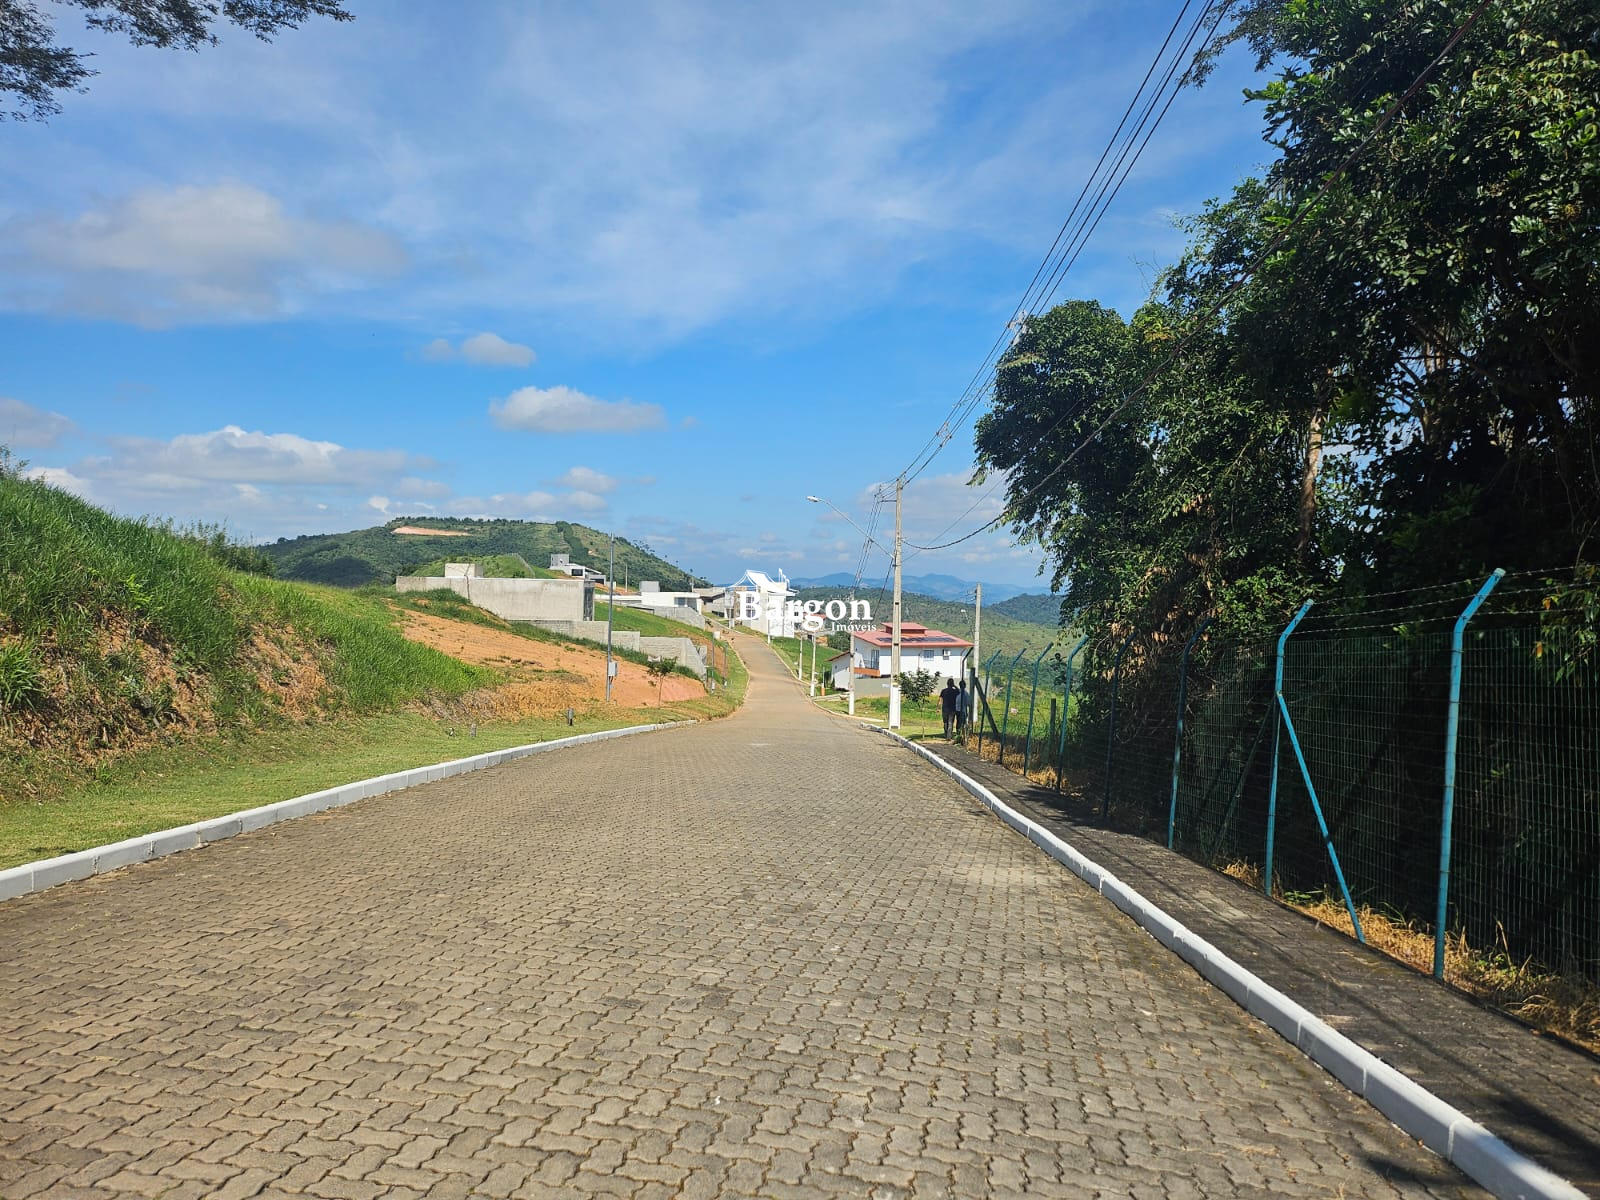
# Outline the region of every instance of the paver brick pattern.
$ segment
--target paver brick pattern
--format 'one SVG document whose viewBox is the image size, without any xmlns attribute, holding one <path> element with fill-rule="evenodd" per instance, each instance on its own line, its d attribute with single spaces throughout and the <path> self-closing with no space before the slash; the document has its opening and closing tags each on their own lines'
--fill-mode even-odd
<svg viewBox="0 0 1600 1200">
<path fill-rule="evenodd" d="M 814 711 L 754 645 L 747 709 L 726 721 L 567 750 L 371 801 L 0 906 L 0 1197 L 504 1197 L 1461 1196 L 1482 1194 L 1200 980 L 1092 892 L 994 820 L 942 774 L 878 736 Z"/>
</svg>

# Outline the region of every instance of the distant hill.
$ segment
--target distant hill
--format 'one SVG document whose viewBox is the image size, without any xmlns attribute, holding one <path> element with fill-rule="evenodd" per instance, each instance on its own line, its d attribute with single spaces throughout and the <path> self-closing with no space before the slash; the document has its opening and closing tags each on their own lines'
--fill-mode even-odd
<svg viewBox="0 0 1600 1200">
<path fill-rule="evenodd" d="M 902 591 L 938 599 L 960 602 L 964 600 L 970 603 L 976 582 L 944 574 L 925 575 L 905 575 L 902 579 Z M 855 575 L 844 572 L 837 572 L 826 576 L 791 580 L 792 585 L 797 588 L 848 588 L 855 582 Z M 1022 595 L 1026 592 L 1025 588 L 1012 585 L 983 582 L 985 606 Z M 876 588 L 880 582 L 878 578 L 866 582 Z"/>
<path fill-rule="evenodd" d="M 1062 597 L 1058 595 L 1044 594 L 1028 594 L 1015 596 L 990 606 L 985 595 L 985 614 L 996 613 L 1016 620 L 1058 628 L 1060 621 Z"/>
<path fill-rule="evenodd" d="M 1021 620 L 990 607 L 986 599 L 982 615 L 980 654 L 985 661 L 998 650 L 1006 660 L 1025 650 L 1036 655 L 1058 638 L 1054 622 L 1047 625 Z M 907 592 L 902 591 L 902 620 L 920 623 L 971 641 L 973 634 L 973 605 Z M 854 595 L 870 602 L 874 622 L 881 623 L 892 618 L 892 601 L 888 591 L 857 588 Z M 845 593 L 837 586 L 795 589 L 799 600 L 839 598 Z"/>
<path fill-rule="evenodd" d="M 408 574 L 424 564 L 516 554 L 536 568 L 547 567 L 551 553 L 569 553 L 572 561 L 606 572 L 608 565 L 608 535 L 586 526 L 562 521 L 547 523 L 508 519 L 431 518 L 398 518 L 380 526 L 334 534 L 308 535 L 267 544 L 260 548 L 274 561 L 278 578 L 349 587 L 392 582 L 397 575 Z M 693 586 L 684 571 L 649 552 L 648 548 L 619 537 L 616 541 L 616 577 L 634 587 L 640 579 L 659 581 L 663 589 L 677 590 Z"/>
</svg>

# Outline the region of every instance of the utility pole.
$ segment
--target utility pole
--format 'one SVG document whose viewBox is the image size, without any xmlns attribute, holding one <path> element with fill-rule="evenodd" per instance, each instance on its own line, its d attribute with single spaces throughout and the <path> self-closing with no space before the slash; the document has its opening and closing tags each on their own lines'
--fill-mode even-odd
<svg viewBox="0 0 1600 1200">
<path fill-rule="evenodd" d="M 847 678 L 848 684 L 848 713 L 851 717 L 855 714 L 855 686 L 854 641 L 855 633 L 852 629 L 848 631 L 849 641 L 848 672 Z M 849 613 L 854 614 L 855 592 L 853 587 L 850 594 L 851 607 Z"/>
<path fill-rule="evenodd" d="M 610 564 L 608 569 L 607 582 L 608 588 L 605 699 L 609 703 L 612 696 L 613 679 L 616 669 L 612 653 L 612 633 L 615 602 L 615 585 L 614 581 L 615 561 L 615 541 L 613 533 L 610 543 Z"/>
<path fill-rule="evenodd" d="M 890 678 L 888 728 L 897 729 L 901 726 L 901 695 L 899 679 L 901 666 L 902 627 L 902 505 L 903 477 L 897 477 L 895 484 L 895 525 L 893 551 L 893 582 Z"/>
<path fill-rule="evenodd" d="M 981 623 L 982 588 L 980 582 L 975 588 L 974 635 L 968 674 L 972 677 L 967 700 L 967 723 L 970 728 L 978 703 L 977 665 L 981 660 L 979 656 Z"/>
</svg>

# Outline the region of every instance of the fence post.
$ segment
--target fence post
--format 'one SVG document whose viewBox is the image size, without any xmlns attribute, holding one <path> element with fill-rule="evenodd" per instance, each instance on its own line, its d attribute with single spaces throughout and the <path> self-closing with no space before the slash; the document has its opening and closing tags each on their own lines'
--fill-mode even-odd
<svg viewBox="0 0 1600 1200">
<path fill-rule="evenodd" d="M 1282 718 L 1281 713 L 1274 716 L 1270 781 L 1269 787 L 1264 872 L 1264 893 L 1270 897 L 1272 893 L 1276 811 L 1279 769 L 1279 758 Z M 1285 644 L 1290 635 L 1312 606 L 1312 601 L 1307 599 L 1280 635 L 1277 643 L 1274 688 L 1274 706 L 1281 704 L 1282 694 Z"/>
<path fill-rule="evenodd" d="M 1114 658 L 1112 687 L 1107 742 L 1107 751 L 1101 819 L 1107 819 L 1113 790 L 1114 748 L 1121 663 L 1125 652 L 1136 634 L 1130 632 L 1119 647 Z"/>
<path fill-rule="evenodd" d="M 1497 568 L 1487 579 L 1456 620 L 1452 633 L 1448 712 L 1445 751 L 1437 903 L 1433 971 L 1434 977 L 1442 980 L 1444 975 L 1447 910 L 1452 842 L 1453 815 L 1464 635 L 1466 626 L 1505 574 L 1504 569 Z"/>
<path fill-rule="evenodd" d="M 979 714 L 977 752 L 981 760 L 981 754 L 983 738 L 983 726 L 982 717 L 987 715 L 992 725 L 992 712 L 988 703 L 988 692 L 991 679 L 991 671 L 993 664 L 1001 651 L 997 650 L 983 666 L 982 673 L 982 710 Z M 978 672 L 974 670 L 974 691 L 978 691 Z"/>
<path fill-rule="evenodd" d="M 1365 936 L 1327 824 L 1282 688 L 1283 658 L 1283 646 L 1289 633 L 1312 604 L 1308 600 L 1280 638 L 1276 685 L 1276 700 L 1283 730 L 1287 732 L 1322 840 L 1352 923 L 1354 935 L 1358 942 L 1365 943 Z M 1274 760 L 1274 773 L 1278 766 Z"/>
<path fill-rule="evenodd" d="M 1062 773 L 1066 728 L 1070 706 L 1070 694 L 1072 682 L 1074 660 L 1089 640 L 1087 635 L 1081 635 L 1079 640 L 1066 657 L 1066 675 L 1064 687 L 1056 759 L 1056 790 L 1059 794 L 1063 789 Z"/>
<path fill-rule="evenodd" d="M 1050 649 L 1049 643 L 1034 662 L 1032 678 L 1032 688 L 1025 741 L 1025 751 L 1023 769 L 1022 773 L 1026 778 L 1031 761 L 1031 738 L 1035 712 L 1039 671 L 1043 659 Z"/>
<path fill-rule="evenodd" d="M 1177 699 L 1176 723 L 1171 795 L 1167 836 L 1167 848 L 1172 850 L 1174 842 L 1176 810 L 1177 806 L 1186 692 L 1186 678 L 1187 666 L 1193 646 L 1213 621 L 1207 617 L 1200 624 L 1185 644 L 1181 657 Z"/>
<path fill-rule="evenodd" d="M 1013 659 L 1008 670 L 1008 674 L 999 740 L 997 764 L 1003 766 L 1010 709 L 1010 703 L 1015 670 L 1021 658 L 1026 652 L 1026 646 Z"/>
</svg>

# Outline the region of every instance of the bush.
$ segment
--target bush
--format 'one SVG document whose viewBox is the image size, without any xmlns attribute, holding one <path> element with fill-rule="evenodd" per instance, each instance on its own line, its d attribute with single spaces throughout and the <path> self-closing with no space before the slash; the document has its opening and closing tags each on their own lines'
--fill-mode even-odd
<svg viewBox="0 0 1600 1200">
<path fill-rule="evenodd" d="M 923 669 L 910 673 L 903 672 L 897 677 L 902 697 L 914 704 L 921 703 L 929 699 L 938 687 L 941 678 L 936 674 Z"/>
</svg>

